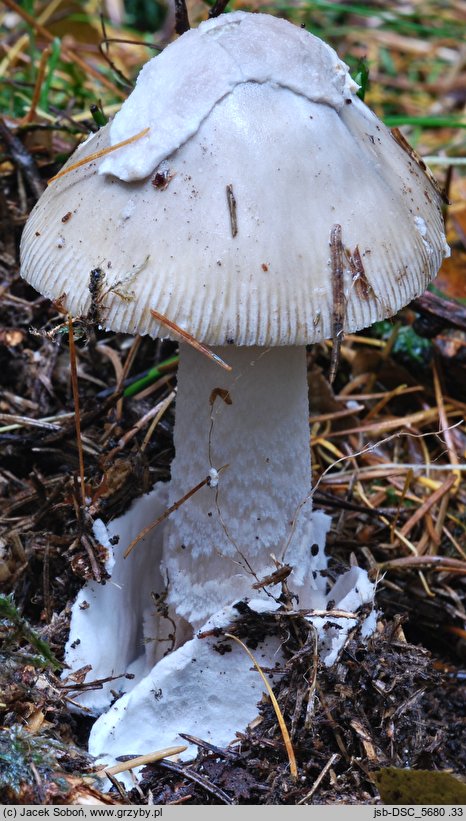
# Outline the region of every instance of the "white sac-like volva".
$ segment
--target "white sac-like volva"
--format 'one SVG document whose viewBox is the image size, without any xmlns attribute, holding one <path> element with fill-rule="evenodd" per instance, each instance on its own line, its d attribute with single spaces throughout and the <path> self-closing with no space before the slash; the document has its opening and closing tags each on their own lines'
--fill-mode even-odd
<svg viewBox="0 0 466 821">
<path fill-rule="evenodd" d="M 166 486 L 158 485 L 155 490 L 135 502 L 128 513 L 116 520 L 107 528 L 99 521 L 94 532 L 109 552 L 108 568 L 112 575 L 104 586 L 88 581 L 73 606 L 70 635 L 65 660 L 75 670 L 92 663 L 88 680 L 119 676 L 96 689 L 75 695 L 78 702 L 96 714 L 103 712 L 92 728 L 89 750 L 105 765 L 111 765 L 122 752 L 137 755 L 151 750 L 185 743 L 180 733 L 188 734 L 220 746 L 227 746 L 258 714 L 258 704 L 265 690 L 263 682 L 242 648 L 212 631 L 225 630 L 241 617 L 242 609 L 235 600 L 217 612 L 201 627 L 200 637 L 186 638 L 186 634 L 170 639 L 174 626 L 159 614 L 153 594 L 163 592 L 162 576 L 154 571 L 161 556 L 163 528 L 145 539 L 134 552 L 134 561 L 124 559 L 123 554 L 132 537 L 127 527 L 143 529 L 166 503 Z M 375 612 L 359 616 L 360 607 L 373 603 L 374 589 L 364 570 L 354 567 L 339 578 L 336 584 L 319 598 L 319 608 L 353 612 L 355 618 L 308 616 L 316 630 L 322 659 L 328 665 L 335 662 L 350 630 L 359 624 L 362 636 L 368 636 L 375 628 Z M 270 670 L 282 667 L 284 660 L 279 637 L 273 630 L 254 650 L 254 656 L 261 667 Z M 281 605 L 271 597 L 249 598 L 246 606 L 255 613 L 266 615 L 277 611 Z M 188 758 L 194 756 L 197 749 L 191 743 L 181 757 Z M 272 685 L 280 673 L 268 677 Z M 119 537 L 118 544 L 112 545 L 115 536 Z M 121 696 L 113 703 L 116 691 Z"/>
</svg>

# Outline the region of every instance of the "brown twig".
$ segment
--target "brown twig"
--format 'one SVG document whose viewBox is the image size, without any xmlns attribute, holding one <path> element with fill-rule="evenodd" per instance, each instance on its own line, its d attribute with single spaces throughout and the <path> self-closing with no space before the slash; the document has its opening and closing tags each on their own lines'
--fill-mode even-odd
<svg viewBox="0 0 466 821">
<path fill-rule="evenodd" d="M 148 134 L 151 128 L 147 127 L 136 134 L 124 140 L 93 153 L 89 155 L 81 160 L 66 167 L 48 180 L 48 184 L 50 184 L 56 180 L 85 165 L 91 162 L 117 150 L 142 138 Z"/>
<path fill-rule="evenodd" d="M 194 744 L 210 753 L 220 757 L 233 760 L 237 760 L 241 757 L 239 752 L 225 748 L 221 748 L 211 743 L 190 734 L 180 732 L 179 736 L 192 744 Z"/>
<path fill-rule="evenodd" d="M 185 751 L 187 747 L 182 745 L 165 748 L 160 750 L 135 757 L 128 760 L 98 771 L 95 776 L 112 775 L 116 775 L 129 770 L 155 763 L 167 757 L 177 755 Z"/>
<path fill-rule="evenodd" d="M 20 125 L 26 125 L 34 119 L 36 113 L 36 109 L 39 103 L 41 91 L 44 79 L 47 61 L 51 53 L 51 48 L 46 46 L 41 56 L 35 85 L 30 107 L 29 110 L 22 120 Z"/>
<path fill-rule="evenodd" d="M 311 789 L 304 798 L 297 802 L 298 805 L 306 804 L 312 797 L 318 788 L 323 779 L 329 771 L 334 764 L 340 759 L 340 755 L 338 753 L 334 753 L 327 762 L 322 770 L 314 782 Z"/>
<path fill-rule="evenodd" d="M 345 430 L 333 431 L 327 434 L 327 438 L 346 437 L 352 434 L 363 434 L 365 433 L 378 434 L 392 430 L 413 426 L 419 423 L 428 423 L 438 419 L 439 415 L 438 408 L 434 407 L 425 410 L 414 412 L 403 417 L 394 417 L 370 424 L 365 424 Z M 462 410 L 455 410 L 450 404 L 443 407 L 445 412 L 451 415 L 463 415 Z"/>
<path fill-rule="evenodd" d="M 331 228 L 330 239 L 330 243 L 332 274 L 333 316 L 332 338 L 333 344 L 331 354 L 331 360 L 328 381 L 333 384 L 338 366 L 342 340 L 343 338 L 343 326 L 345 310 L 343 254 L 342 235 L 341 225 L 336 224 Z"/>
<path fill-rule="evenodd" d="M 86 502 L 83 449 L 82 443 L 80 415 L 79 394 L 77 372 L 76 353 L 74 339 L 73 320 L 70 313 L 68 317 L 69 331 L 70 366 L 72 391 L 75 415 L 75 419 L 76 441 L 78 452 L 80 483 L 82 503 L 83 510 L 85 508 Z"/>
<path fill-rule="evenodd" d="M 317 684 L 316 686 L 316 690 L 322 709 L 326 716 L 330 727 L 334 734 L 335 739 L 341 753 L 347 762 L 351 760 L 347 749 L 345 745 L 337 723 L 333 717 L 331 710 L 328 706 L 322 690 Z"/>
<path fill-rule="evenodd" d="M 218 16 L 223 13 L 225 9 L 229 2 L 229 0 L 216 0 L 216 1 L 210 10 L 208 15 L 209 19 L 214 18 Z"/>
<path fill-rule="evenodd" d="M 193 782 L 221 801 L 222 804 L 232 805 L 235 803 L 223 790 L 201 775 L 188 768 L 176 763 L 164 760 L 155 762 L 155 766 L 175 773 Z"/>
<path fill-rule="evenodd" d="M 175 30 L 178 35 L 181 35 L 190 29 L 190 24 L 185 0 L 175 0 Z"/>
<path fill-rule="evenodd" d="M 313 495 L 314 500 L 319 506 L 322 505 L 338 509 L 361 513 L 367 516 L 387 516 L 396 515 L 398 509 L 391 507 L 382 508 L 378 507 L 368 508 L 364 506 L 324 491 L 318 491 Z"/>
<path fill-rule="evenodd" d="M 164 315 L 154 309 L 150 309 L 151 315 L 160 323 L 166 326 L 180 336 L 182 341 L 185 342 L 227 371 L 231 371 L 232 367 L 226 363 L 223 359 L 197 340 L 196 340 L 194 336 L 187 331 L 183 329 Z"/>
<path fill-rule="evenodd" d="M 131 542 L 123 554 L 126 559 L 137 544 L 143 539 L 155 528 L 164 521 L 183 504 L 203 487 L 209 484 L 210 480 L 210 476 L 207 476 L 200 482 L 186 493 L 182 498 L 178 500 L 153 522 L 143 529 Z"/>
<path fill-rule="evenodd" d="M 436 399 L 439 417 L 439 421 L 442 429 L 442 433 L 446 443 L 451 464 L 458 465 L 459 461 L 453 440 L 452 433 L 448 426 L 447 416 L 439 370 L 439 364 L 435 357 L 433 363 L 433 374 L 435 395 Z M 460 471 L 454 471 L 455 477 L 458 484 L 460 477 Z"/>
<path fill-rule="evenodd" d="M 130 79 L 115 65 L 110 56 L 109 44 L 116 41 L 112 38 L 107 37 L 105 18 L 102 10 L 100 13 L 100 21 L 102 32 L 102 38 L 99 44 L 99 50 L 102 56 L 116 76 L 118 76 L 122 83 L 128 87 L 128 89 L 132 89 L 133 85 Z"/>
<path fill-rule="evenodd" d="M 466 575 L 466 562 L 449 557 L 435 556 L 409 556 L 380 563 L 377 569 L 377 573 L 383 572 L 388 570 L 417 569 L 420 567 L 432 568 L 440 572 L 451 572 Z M 373 569 L 368 573 L 373 574 Z"/>
<path fill-rule="evenodd" d="M 466 306 L 443 297 L 439 297 L 438 295 L 427 290 L 423 295 L 414 300 L 411 304 L 410 307 L 424 316 L 432 318 L 436 320 L 441 320 L 444 326 L 449 327 L 455 327 L 466 332 Z"/>
<path fill-rule="evenodd" d="M 18 138 L 13 135 L 3 119 L 0 118 L 0 135 L 4 141 L 10 154 L 14 164 L 21 170 L 35 198 L 39 199 L 45 187 L 33 158 Z"/>
<path fill-rule="evenodd" d="M 93 546 L 90 541 L 86 534 L 82 534 L 80 538 L 81 543 L 85 549 L 88 556 L 91 567 L 93 574 L 95 580 L 100 583 L 102 576 L 97 560 L 94 553 Z"/>
<path fill-rule="evenodd" d="M 413 514 L 403 526 L 400 531 L 404 536 L 408 536 L 411 531 L 416 524 L 423 519 L 431 508 L 448 493 L 455 484 L 457 480 L 455 475 L 451 474 L 441 486 L 433 492 L 426 500 Z"/>
<path fill-rule="evenodd" d="M 126 447 L 129 442 L 155 417 L 156 425 L 174 399 L 176 394 L 175 391 L 171 391 L 169 395 L 165 397 L 140 418 L 118 441 L 115 447 L 106 454 L 104 460 L 104 464 L 107 465 L 112 462 L 116 454 Z M 168 374 L 164 379 L 169 382 L 170 378 Z M 146 449 L 143 446 L 142 450 Z"/>
<path fill-rule="evenodd" d="M 227 202 L 230 216 L 231 232 L 233 238 L 235 238 L 238 232 L 237 217 L 237 204 L 236 199 L 233 192 L 233 187 L 231 183 L 226 186 Z"/>
</svg>

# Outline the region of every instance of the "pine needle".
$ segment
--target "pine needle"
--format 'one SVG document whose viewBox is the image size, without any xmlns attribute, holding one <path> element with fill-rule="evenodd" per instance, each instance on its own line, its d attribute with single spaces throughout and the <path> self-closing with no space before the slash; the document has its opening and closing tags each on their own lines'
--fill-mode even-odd
<svg viewBox="0 0 466 821">
<path fill-rule="evenodd" d="M 48 184 L 50 184 L 56 180 L 66 175 L 72 171 L 121 148 L 138 140 L 147 135 L 151 128 L 147 127 L 133 136 L 115 144 L 116 145 L 109 146 L 91 154 L 79 161 L 65 168 L 48 180 Z"/>
<path fill-rule="evenodd" d="M 172 506 L 165 510 L 165 512 L 142 530 L 139 533 L 130 543 L 123 554 L 126 559 L 139 542 L 143 540 L 150 532 L 164 521 L 184 503 L 203 487 L 209 483 L 209 476 L 207 476 L 180 499 L 175 502 Z"/>
<path fill-rule="evenodd" d="M 232 367 L 226 363 L 223 359 L 197 340 L 188 332 L 184 330 L 171 320 L 162 314 L 152 308 L 150 312 L 155 319 L 172 330 L 182 338 L 182 340 L 186 342 L 201 353 L 226 370 L 231 371 Z"/>
<path fill-rule="evenodd" d="M 288 757 L 290 768 L 290 773 L 293 779 L 297 779 L 298 774 L 296 760 L 289 733 L 282 713 L 276 698 L 270 685 L 260 666 L 247 646 L 237 637 L 228 633 L 223 634 L 238 643 L 248 655 L 262 679 L 266 688 L 274 709 L 283 738 Z"/>
<path fill-rule="evenodd" d="M 167 757 L 177 755 L 186 750 L 187 746 L 180 746 L 166 748 L 150 753 L 133 758 L 102 770 L 97 773 L 97 775 L 114 775 L 139 767 L 159 761 Z"/>
</svg>

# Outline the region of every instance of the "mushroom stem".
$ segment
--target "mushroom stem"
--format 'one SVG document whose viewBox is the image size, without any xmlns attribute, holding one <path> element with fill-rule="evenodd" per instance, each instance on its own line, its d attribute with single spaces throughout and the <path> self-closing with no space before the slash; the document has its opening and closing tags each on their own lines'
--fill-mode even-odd
<svg viewBox="0 0 466 821">
<path fill-rule="evenodd" d="M 183 343 L 180 348 L 175 434 L 176 455 L 172 465 L 170 503 L 180 498 L 210 472 L 213 479 L 175 512 L 167 524 L 164 542 L 164 562 L 169 582 L 169 601 L 176 612 L 197 629 L 214 613 L 229 603 L 258 593 L 251 586 L 277 568 L 271 556 L 291 565 L 290 588 L 299 594 L 301 606 L 317 606 L 322 600 L 323 581 L 318 571 L 325 567 L 324 544 L 329 519 L 322 513 L 312 513 L 308 394 L 305 347 L 249 348 L 224 347 L 213 349 L 233 367 L 229 375 Z M 280 595 L 280 586 L 260 590 L 259 596 Z"/>
</svg>

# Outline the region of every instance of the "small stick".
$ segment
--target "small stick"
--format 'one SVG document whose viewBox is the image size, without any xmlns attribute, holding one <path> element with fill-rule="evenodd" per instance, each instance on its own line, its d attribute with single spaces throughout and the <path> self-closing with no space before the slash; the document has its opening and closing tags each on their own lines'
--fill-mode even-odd
<svg viewBox="0 0 466 821">
<path fill-rule="evenodd" d="M 318 636 L 317 631 L 312 623 L 309 624 L 312 630 L 313 640 L 312 674 L 309 676 L 308 681 L 309 684 L 306 701 L 306 708 L 304 722 L 304 726 L 305 730 L 310 730 L 315 712 L 315 704 L 316 700 L 317 676 L 319 665 L 318 642 Z"/>
<path fill-rule="evenodd" d="M 223 13 L 225 9 L 228 4 L 229 0 L 216 0 L 216 1 L 210 10 L 208 15 L 209 19 L 214 18 L 218 16 Z"/>
<path fill-rule="evenodd" d="M 434 388 L 440 424 L 442 428 L 442 432 L 448 451 L 450 463 L 457 465 L 459 464 L 452 433 L 448 426 L 447 411 L 447 407 L 444 402 L 442 386 L 439 371 L 438 361 L 434 357 L 433 364 L 433 368 Z M 460 474 L 458 470 L 453 471 L 458 486 L 460 478 Z"/>
<path fill-rule="evenodd" d="M 99 43 L 99 51 L 108 64 L 110 68 L 128 88 L 132 89 L 132 81 L 118 68 L 110 57 L 110 43 L 114 42 L 113 38 L 107 37 L 105 18 L 102 9 L 100 12 L 100 21 L 102 32 L 102 37 Z"/>
<path fill-rule="evenodd" d="M 175 0 L 175 30 L 178 35 L 181 35 L 190 29 L 190 24 L 185 0 Z"/>
<path fill-rule="evenodd" d="M 142 340 L 142 336 L 137 336 L 132 344 L 123 366 L 123 371 L 121 377 L 116 386 L 116 390 L 121 391 L 123 388 L 126 380 L 134 362 Z"/>
<path fill-rule="evenodd" d="M 135 135 L 120 142 L 91 154 L 81 160 L 62 170 L 48 180 L 48 184 L 49 184 L 71 172 L 72 171 L 106 155 L 147 135 L 150 130 L 149 126 Z"/>
<path fill-rule="evenodd" d="M 326 701 L 324 694 L 321 688 L 316 683 L 316 690 L 322 708 L 327 718 L 328 723 L 334 734 L 338 746 L 343 756 L 348 763 L 350 761 L 350 757 L 339 728 Z"/>
<path fill-rule="evenodd" d="M 466 553 L 458 542 L 450 532 L 444 524 L 441 530 L 444 534 L 449 540 L 453 546 L 464 560 L 466 562 Z"/>
<path fill-rule="evenodd" d="M 312 797 L 323 779 L 335 762 L 340 759 L 340 754 L 334 753 L 328 761 L 324 767 L 319 775 L 314 782 L 310 790 L 304 798 L 297 802 L 297 806 L 298 805 L 306 804 Z"/>
<path fill-rule="evenodd" d="M 235 238 L 238 232 L 237 219 L 237 205 L 235 197 L 233 191 L 233 187 L 231 183 L 226 186 L 227 199 L 230 217 L 231 229 L 232 237 Z"/>
<path fill-rule="evenodd" d="M 260 589 L 267 586 L 274 586 L 286 580 L 292 571 L 292 566 L 285 564 L 277 567 L 277 569 L 271 574 L 264 577 L 252 585 L 252 589 Z"/>
<path fill-rule="evenodd" d="M 240 758 L 240 753 L 234 750 L 231 750 L 227 748 L 220 748 L 211 743 L 190 734 L 180 732 L 179 736 L 191 743 L 196 745 L 201 748 L 218 756 L 233 760 Z"/>
<path fill-rule="evenodd" d="M 43 419 L 35 419 L 19 415 L 0 413 L 0 422 L 8 423 L 0 427 L 0 433 L 6 433 L 24 426 L 37 428 L 55 432 L 62 429 L 60 424 L 53 424 L 48 419 L 63 418 L 63 417 L 51 417 Z M 67 414 L 63 416 L 68 418 L 74 414 Z"/>
<path fill-rule="evenodd" d="M 440 500 L 447 494 L 457 482 L 457 477 L 453 474 L 450 475 L 428 498 L 413 514 L 403 526 L 400 531 L 404 536 L 408 536 L 414 525 L 423 519 L 432 506 L 436 504 Z"/>
<path fill-rule="evenodd" d="M 359 404 L 349 408 L 344 409 L 340 411 L 333 411 L 326 413 L 315 415 L 310 416 L 310 420 L 311 424 L 336 420 L 334 419 L 344 418 L 348 416 L 353 416 L 357 415 L 361 411 L 366 409 L 363 405 Z"/>
<path fill-rule="evenodd" d="M 131 552 L 141 540 L 145 538 L 155 527 L 163 522 L 182 505 L 186 502 L 205 485 L 210 485 L 213 478 L 209 475 L 190 490 L 183 496 L 175 502 L 160 516 L 153 522 L 142 530 L 128 546 L 123 554 L 123 558 L 127 558 Z M 228 463 L 219 468 L 217 473 L 220 473 L 228 467 Z"/>
<path fill-rule="evenodd" d="M 10 129 L 0 117 L 0 136 L 4 140 L 8 150 L 14 163 L 22 172 L 34 196 L 39 199 L 44 189 L 43 183 L 34 161 L 30 154 L 19 139 L 12 134 Z"/>
<path fill-rule="evenodd" d="M 230 805 L 235 803 L 221 788 L 214 784 L 204 776 L 198 774 L 188 767 L 184 767 L 177 763 L 169 761 L 164 760 L 156 762 L 156 766 L 161 768 L 176 773 L 180 776 L 197 784 L 202 788 L 225 804 Z"/>
<path fill-rule="evenodd" d="M 178 325 L 164 315 L 153 309 L 149 309 L 152 316 L 161 323 L 169 328 L 182 337 L 182 340 L 190 345 L 226 370 L 231 371 L 232 367 L 226 363 L 223 359 L 197 340 L 188 332 L 179 327 Z"/>
<path fill-rule="evenodd" d="M 105 466 L 112 461 L 116 454 L 126 447 L 128 444 L 147 424 L 152 421 L 147 441 L 147 435 L 141 447 L 141 452 L 144 451 L 152 434 L 154 429 L 172 402 L 176 395 L 176 391 L 174 389 L 170 394 L 155 405 L 148 412 L 138 419 L 135 423 L 118 441 L 115 447 L 110 450 L 105 456 L 103 461 Z M 167 375 L 166 379 L 169 380 L 170 376 Z"/>
<path fill-rule="evenodd" d="M 350 268 L 353 286 L 355 289 L 360 299 L 366 300 L 374 296 L 374 291 L 366 276 L 358 245 L 351 254 L 348 250 L 346 254 Z"/>
<path fill-rule="evenodd" d="M 85 534 L 82 534 L 81 539 L 81 543 L 85 549 L 87 553 L 95 580 L 100 584 L 102 576 L 93 550 L 91 542 Z"/>
<path fill-rule="evenodd" d="M 154 752 L 132 758 L 126 761 L 98 771 L 95 776 L 111 775 L 116 775 L 120 773 L 125 772 L 131 769 L 153 763 L 170 756 L 178 755 L 186 750 L 188 746 L 178 746 L 165 748 Z"/>
<path fill-rule="evenodd" d="M 364 418 L 364 421 L 367 422 L 368 420 L 378 416 L 385 406 L 394 398 L 401 394 L 405 394 L 407 388 L 407 384 L 401 384 L 391 390 L 386 392 L 383 396 L 368 412 Z"/>
<path fill-rule="evenodd" d="M 134 548 L 145 536 L 166 519 L 191 497 L 203 487 L 209 484 L 211 480 L 210 475 L 205 478 L 178 500 L 153 522 L 144 528 L 129 545 L 123 555 L 126 559 Z M 226 464 L 220 468 L 218 472 L 219 472 L 228 466 Z"/>
<path fill-rule="evenodd" d="M 411 307 L 416 311 L 438 322 L 442 322 L 443 326 L 459 328 L 461 330 L 466 331 L 466 306 L 436 295 L 437 294 L 427 291 L 412 302 Z"/>
<path fill-rule="evenodd" d="M 349 398 L 350 398 L 356 401 L 365 401 L 383 398 L 386 396 L 386 392 L 376 392 L 359 394 L 355 393 L 345 394 L 343 388 L 340 393 L 334 397 L 336 402 L 347 402 Z M 419 392 L 424 392 L 425 390 L 421 385 L 406 387 L 408 386 L 403 386 L 403 397 L 407 394 Z M 345 340 L 349 340 L 351 335 L 347 335 Z"/>
<path fill-rule="evenodd" d="M 445 520 L 449 507 L 451 492 L 447 491 L 441 500 L 439 507 L 437 518 L 431 537 L 432 547 L 430 550 L 431 553 L 437 553 L 437 549 L 440 545 L 441 541 L 441 536 Z M 456 478 L 455 483 L 456 485 Z"/>
<path fill-rule="evenodd" d="M 141 446 L 140 451 L 142 453 L 146 450 L 154 431 L 161 419 L 166 412 L 176 396 L 176 390 L 173 390 L 162 402 L 157 405 L 157 412 L 151 423 L 151 424 L 145 436 Z"/>
<path fill-rule="evenodd" d="M 84 467 L 84 463 L 81 432 L 79 397 L 76 358 L 76 352 L 74 340 L 73 320 L 71 314 L 68 315 L 69 337 L 71 379 L 75 416 L 75 425 L 79 464 L 80 484 L 83 510 L 85 508 L 86 502 Z"/>
<path fill-rule="evenodd" d="M 352 428 L 341 431 L 330 431 L 327 435 L 327 439 L 339 437 L 347 437 L 353 434 L 366 433 L 378 434 L 405 427 L 407 428 L 422 423 L 426 424 L 439 418 L 439 410 L 436 406 L 426 410 L 414 412 L 402 418 L 397 417 L 386 419 L 380 422 L 375 421 L 370 424 L 365 424 Z M 456 415 L 463 415 L 462 411 L 457 411 L 450 405 L 446 405 L 443 409 L 445 413 L 451 416 Z M 439 433 L 445 432 L 440 429 Z M 459 469 L 455 465 L 455 470 Z"/>
<path fill-rule="evenodd" d="M 332 274 L 333 314 L 333 322 L 332 335 L 333 343 L 329 376 L 329 382 L 333 384 L 338 366 L 343 335 L 343 323 L 345 311 L 344 286 L 343 277 L 344 279 L 342 232 L 341 225 L 336 224 L 331 228 L 330 239 Z"/>
<path fill-rule="evenodd" d="M 121 391 L 121 385 L 123 381 L 123 368 L 117 351 L 110 347 L 104 344 L 98 344 L 97 351 L 107 357 L 110 361 L 114 369 L 117 382 L 116 389 Z M 123 412 L 123 395 L 121 395 L 116 405 L 116 416 L 117 422 L 121 420 Z"/>
<path fill-rule="evenodd" d="M 453 558 L 435 555 L 433 556 L 413 556 L 396 559 L 380 563 L 377 568 L 378 573 L 394 569 L 400 570 L 405 568 L 407 569 L 423 567 L 435 569 L 439 572 L 457 573 L 461 575 L 466 575 L 466 561 Z M 368 574 L 371 575 L 371 570 Z"/>
<path fill-rule="evenodd" d="M 22 120 L 20 124 L 23 125 L 30 123 L 34 118 L 36 113 L 36 109 L 39 103 L 42 85 L 43 83 L 47 61 L 51 53 L 51 48 L 46 46 L 41 56 L 37 77 L 29 111 L 27 113 Z"/>
<path fill-rule="evenodd" d="M 329 618 L 342 619 L 346 619 L 358 621 L 360 620 L 360 616 L 356 613 L 349 611 L 334 609 L 328 610 L 304 610 L 297 613 L 285 613 L 280 615 L 305 615 L 311 617 L 331 619 Z"/>
<path fill-rule="evenodd" d="M 403 487 L 398 499 L 398 504 L 395 516 L 392 520 L 390 527 L 390 544 L 393 544 L 395 540 L 395 532 L 398 522 L 405 498 L 407 494 L 414 476 L 414 472 L 410 469 L 408 469 L 404 481 Z M 409 530 L 403 535 L 408 536 Z M 419 544 L 418 546 L 418 552 L 419 550 Z"/>
</svg>

